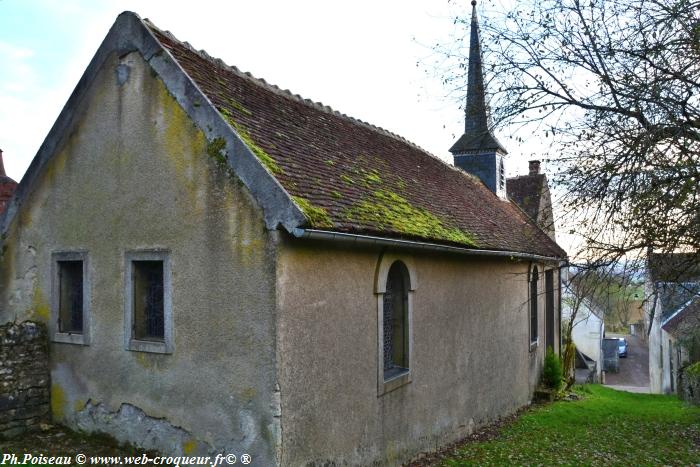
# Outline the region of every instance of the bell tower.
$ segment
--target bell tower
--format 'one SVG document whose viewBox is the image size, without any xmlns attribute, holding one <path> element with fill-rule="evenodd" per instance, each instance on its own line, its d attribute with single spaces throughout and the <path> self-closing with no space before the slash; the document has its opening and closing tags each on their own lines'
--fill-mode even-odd
<svg viewBox="0 0 700 467">
<path fill-rule="evenodd" d="M 470 32 L 470 46 L 468 68 L 468 81 L 465 114 L 465 132 L 450 149 L 454 159 L 454 165 L 480 178 L 487 187 L 501 198 L 506 198 L 506 183 L 504 159 L 507 152 L 491 131 L 485 94 L 478 21 L 476 9 L 476 1 L 472 0 L 472 12 Z"/>
</svg>

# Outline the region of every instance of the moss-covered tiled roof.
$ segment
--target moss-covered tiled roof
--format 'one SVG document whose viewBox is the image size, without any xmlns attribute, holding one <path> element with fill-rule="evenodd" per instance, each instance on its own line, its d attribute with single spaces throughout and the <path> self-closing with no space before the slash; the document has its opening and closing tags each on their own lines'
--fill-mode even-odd
<svg viewBox="0 0 700 467">
<path fill-rule="evenodd" d="M 329 108 L 283 91 L 217 60 L 147 23 L 156 38 L 170 53 L 267 169 L 271 176 L 275 177 L 306 216 L 308 228 L 435 242 L 474 248 L 512 251 L 558 257 L 566 256 L 564 252 L 512 204 L 498 198 L 477 179 L 447 164 L 397 135 L 341 114 Z"/>
</svg>

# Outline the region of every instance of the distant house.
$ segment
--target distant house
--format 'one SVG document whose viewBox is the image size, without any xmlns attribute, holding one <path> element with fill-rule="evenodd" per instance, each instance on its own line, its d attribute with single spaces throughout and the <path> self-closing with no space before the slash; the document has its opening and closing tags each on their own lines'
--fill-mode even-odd
<svg viewBox="0 0 700 467">
<path fill-rule="evenodd" d="M 646 331 L 644 301 L 643 290 L 638 293 L 633 294 L 630 300 L 623 303 L 626 308 L 626 312 L 629 329 L 630 334 L 638 337 L 643 340 L 646 340 L 647 335 Z"/>
<path fill-rule="evenodd" d="M 17 186 L 17 182 L 16 182 L 11 178 L 7 176 L 5 171 L 3 157 L 3 152 L 4 151 L 0 150 L 0 214 L 2 214 L 6 208 L 7 204 L 12 197 Z"/>
<path fill-rule="evenodd" d="M 661 327 L 670 337 L 673 345 L 676 349 L 677 355 L 676 370 L 681 368 L 685 363 L 700 361 L 700 294 L 680 307 L 672 314 L 663 320 Z M 684 345 L 680 345 L 682 341 Z"/>
<path fill-rule="evenodd" d="M 465 135 L 453 150 L 457 169 L 396 135 L 280 89 L 209 56 L 130 12 L 119 15 L 27 171 L 1 219 L 0 320 L 32 318 L 48 323 L 51 336 L 52 413 L 55 420 L 86 431 L 100 431 L 167 454 L 249 453 L 255 466 L 399 464 L 418 453 L 463 437 L 479 426 L 510 413 L 529 402 L 540 378 L 546 346 L 559 343 L 559 270 L 567 255 L 533 220 L 507 198 L 503 167 L 505 154 L 487 126 L 477 23 L 474 9 Z"/>
<path fill-rule="evenodd" d="M 688 328 L 697 329 L 698 307 L 698 300 L 700 296 L 700 259 L 697 254 L 688 253 L 664 254 L 650 253 L 647 259 L 647 276 L 645 286 L 647 299 L 646 312 L 646 324 L 649 330 L 649 363 L 650 389 L 652 393 L 672 393 L 677 391 L 677 380 L 678 370 L 690 357 L 679 344 L 679 339 Z"/>
<path fill-rule="evenodd" d="M 563 285 L 562 304 L 562 323 L 566 323 L 572 319 L 573 312 L 576 311 L 572 333 L 572 338 L 577 349 L 582 354 L 579 358 L 584 361 L 588 371 L 581 382 L 601 382 L 604 368 L 604 361 L 602 345 L 605 334 L 604 311 L 591 297 L 575 297 L 579 292 L 572 283 L 565 281 Z M 583 372 L 577 371 L 577 375 Z"/>
</svg>

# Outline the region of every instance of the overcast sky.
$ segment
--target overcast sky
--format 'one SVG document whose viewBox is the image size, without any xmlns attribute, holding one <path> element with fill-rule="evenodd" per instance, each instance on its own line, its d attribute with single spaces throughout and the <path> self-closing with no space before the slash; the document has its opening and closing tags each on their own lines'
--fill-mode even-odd
<svg viewBox="0 0 700 467">
<path fill-rule="evenodd" d="M 133 11 L 195 47 L 281 87 L 352 116 L 397 133 L 450 163 L 452 158 L 448 150 L 463 130 L 463 112 L 460 108 L 461 99 L 442 86 L 439 76 L 416 63 L 435 61 L 431 46 L 462 33 L 453 23 L 455 14 L 470 14 L 469 0 L 364 0 L 342 1 L 316 0 L 195 1 L 79 0 L 0 0 L 0 143 L 8 175 L 19 181 L 99 45 L 119 13 L 125 10 Z M 507 171 L 509 176 L 527 173 L 527 159 L 536 158 L 537 134 L 521 148 L 504 134 L 497 134 L 508 150 Z M 480 15 L 488 14 L 489 5 L 479 5 Z"/>
<path fill-rule="evenodd" d="M 454 14 L 471 9 L 468 1 L 461 2 L 404 0 L 304 1 L 146 1 L 0 0 L 0 149 L 5 150 L 5 165 L 10 176 L 20 179 L 85 68 L 118 14 L 125 10 L 131 10 L 210 54 L 283 88 L 399 134 L 450 162 L 449 148 L 462 131 L 463 119 L 459 104 L 442 86 L 438 76 L 417 65 L 419 61 L 434 57 L 430 46 L 459 32 L 453 24 Z M 521 157 L 515 143 L 509 140 L 511 174 L 525 171 L 527 155 Z"/>
</svg>

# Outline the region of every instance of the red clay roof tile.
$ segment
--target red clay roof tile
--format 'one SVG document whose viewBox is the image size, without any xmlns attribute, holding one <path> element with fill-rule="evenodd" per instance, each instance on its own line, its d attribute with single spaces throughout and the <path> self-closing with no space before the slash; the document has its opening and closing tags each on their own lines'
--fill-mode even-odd
<svg viewBox="0 0 700 467">
<path fill-rule="evenodd" d="M 497 197 L 476 178 L 447 164 L 399 136 L 336 112 L 325 106 L 295 96 L 194 49 L 147 23 L 158 40 L 172 55 L 306 214 L 309 227 L 333 231 L 428 241 L 482 249 L 511 251 L 563 258 L 567 254 L 512 204 Z"/>
</svg>

